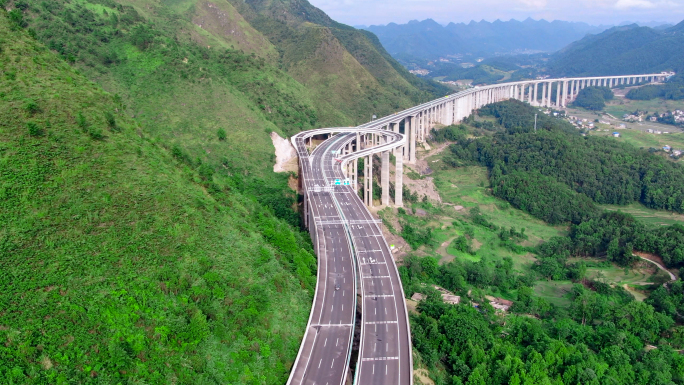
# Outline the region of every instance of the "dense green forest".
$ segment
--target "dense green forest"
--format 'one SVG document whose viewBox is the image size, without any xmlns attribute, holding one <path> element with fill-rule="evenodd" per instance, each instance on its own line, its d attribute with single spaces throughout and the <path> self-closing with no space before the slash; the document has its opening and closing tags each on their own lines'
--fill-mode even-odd
<svg viewBox="0 0 684 385">
<path fill-rule="evenodd" d="M 684 383 L 684 356 L 673 349 L 682 347 L 684 333 L 681 328 L 672 329 L 674 321 L 648 304 L 635 301 L 630 295 L 620 288 L 615 289 L 599 282 L 593 282 L 597 290 L 590 290 L 581 285 L 576 285 L 570 294 L 571 304 L 568 310 L 556 308 L 530 295 L 531 291 L 519 280 L 512 279 L 518 283 L 517 300 L 512 310 L 513 314 L 503 318 L 486 306 L 474 307 L 469 303 L 445 305 L 437 293 L 431 294 L 417 306 L 420 314 L 411 315 L 413 341 L 423 365 L 442 368 L 435 377 L 438 384 L 578 384 L 613 384 L 668 385 Z M 467 270 L 455 263 L 432 270 L 423 268 L 426 263 L 422 261 L 410 265 L 406 275 L 420 274 L 425 281 L 442 280 L 436 274 L 461 277 Z M 506 279 L 505 269 L 498 269 L 503 275 Z M 648 344 L 656 348 L 645 349 Z"/>
<path fill-rule="evenodd" d="M 650 100 L 660 98 L 670 100 L 680 100 L 684 99 L 684 76 L 680 75 L 675 75 L 662 85 L 647 85 L 637 88 L 632 89 L 627 93 L 626 98 L 633 100 Z"/>
<path fill-rule="evenodd" d="M 540 219 L 552 224 L 573 223 L 569 244 L 565 246 L 574 255 L 604 257 L 622 264 L 630 264 L 633 260 L 632 250 L 652 252 L 662 256 L 668 266 L 684 266 L 684 227 L 678 225 L 657 228 L 645 226 L 626 214 L 608 213 L 602 214 L 597 204 L 627 205 L 636 201 L 655 209 L 684 212 L 684 167 L 627 144 L 622 144 L 607 138 L 581 136 L 573 127 L 563 120 L 540 114 L 537 133 L 532 130 L 535 108 L 516 101 L 507 101 L 486 106 L 479 110 L 480 115 L 493 117 L 502 129 L 494 134 L 461 141 L 451 146 L 452 158 L 446 163 L 456 166 L 473 162 L 489 167 L 493 194 Z M 551 260 L 548 261 L 563 270 L 566 264 Z M 546 276 L 559 276 L 557 271 Z M 451 127 L 446 132 L 457 131 Z"/>
<path fill-rule="evenodd" d="M 444 77 L 444 81 L 454 81 L 466 79 L 471 80 L 473 85 L 490 84 L 496 83 L 504 78 L 504 74 L 487 65 L 479 65 L 469 68 L 464 68 L 459 65 L 450 64 L 441 66 L 430 74 L 431 77 Z"/>
<path fill-rule="evenodd" d="M 573 103 L 575 106 L 595 111 L 604 110 L 606 101 L 609 101 L 613 99 L 614 95 L 610 88 L 606 87 L 587 87 L 579 91 L 576 99 Z"/>
<path fill-rule="evenodd" d="M 462 257 L 442 265 L 433 256 L 407 257 L 400 271 L 407 298 L 417 292 L 427 295 L 411 318 L 413 345 L 419 353 L 418 363 L 430 369 L 431 379 L 440 384 L 684 384 L 684 356 L 678 351 L 684 348 L 684 299 L 681 282 L 656 281 L 650 296 L 641 303 L 619 285 L 610 285 L 599 276 L 589 279 L 586 260 L 576 257 L 593 257 L 626 266 L 635 262 L 634 250 L 647 251 L 660 256 L 671 267 L 684 267 L 684 226 L 649 226 L 626 213 L 602 211 L 598 203 L 624 204 L 637 201 L 645 202 L 655 176 L 671 183 L 667 195 L 679 196 L 682 171 L 680 166 L 642 150 L 607 139 L 582 137 L 575 128 L 560 119 L 539 114 L 538 131 L 533 131 L 535 108 L 515 100 L 485 106 L 463 124 L 432 131 L 434 142 L 457 141 L 443 160 L 446 168 L 475 164 L 488 167 L 492 194 L 549 223 L 570 224 L 568 236 L 553 237 L 534 247 L 523 247 L 518 244 L 526 239 L 525 231 L 497 227 L 476 207 L 470 210 L 466 225 L 454 222 L 465 234 L 454 239 L 450 246 L 467 255 L 472 254 L 472 225 L 499 233 L 500 242 L 520 254 L 531 252 L 536 257 L 530 268 L 515 268 L 513 259 L 478 256 L 474 261 Z M 557 305 L 535 295 L 533 287 L 540 281 L 573 281 L 572 287 L 564 297 L 568 305 Z M 490 305 L 485 293 L 514 301 L 508 315 L 498 312 Z M 461 296 L 461 305 L 446 305 L 432 285 L 438 285 Z"/>
<path fill-rule="evenodd" d="M 684 213 L 684 167 L 627 144 L 622 144 L 608 138 L 582 136 L 568 122 L 544 115 L 539 115 L 538 132 L 533 131 L 535 108 L 516 101 L 507 101 L 483 107 L 479 112 L 483 116 L 493 116 L 505 130 L 490 137 L 458 142 L 452 149 L 459 159 L 474 160 L 492 169 L 496 167 L 506 176 L 514 171 L 536 171 L 543 175 L 552 177 L 577 192 L 585 195 L 597 203 L 624 205 L 638 201 L 651 208 Z"/>
<path fill-rule="evenodd" d="M 569 77 L 615 75 L 651 74 L 666 71 L 682 72 L 684 68 L 684 54 L 679 50 L 671 48 L 684 45 L 684 21 L 676 26 L 665 30 L 657 30 L 646 27 L 639 27 L 637 24 L 615 27 L 595 35 L 588 35 L 552 55 L 545 67 L 547 72 L 554 77 Z"/>
</svg>

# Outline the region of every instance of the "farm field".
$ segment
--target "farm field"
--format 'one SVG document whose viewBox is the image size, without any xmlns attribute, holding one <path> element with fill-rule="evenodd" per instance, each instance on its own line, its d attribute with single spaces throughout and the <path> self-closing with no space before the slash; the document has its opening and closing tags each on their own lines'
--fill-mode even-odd
<svg viewBox="0 0 684 385">
<path fill-rule="evenodd" d="M 602 208 L 613 211 L 621 211 L 632 215 L 646 223 L 657 225 L 665 225 L 680 224 L 684 225 L 684 215 L 675 213 L 671 213 L 659 210 L 650 209 L 638 203 L 635 203 L 627 206 L 607 205 L 601 205 Z"/>
<path fill-rule="evenodd" d="M 664 134 L 658 135 L 649 133 L 636 129 L 617 130 L 622 137 L 613 139 L 631 144 L 637 147 L 647 149 L 652 148 L 661 149 L 663 146 L 668 145 L 675 149 L 684 149 L 684 133 L 678 132 L 679 133 L 672 132 L 668 134 Z M 610 137 L 615 129 L 606 127 L 610 130 L 608 131 L 590 131 L 588 135 Z"/>
</svg>

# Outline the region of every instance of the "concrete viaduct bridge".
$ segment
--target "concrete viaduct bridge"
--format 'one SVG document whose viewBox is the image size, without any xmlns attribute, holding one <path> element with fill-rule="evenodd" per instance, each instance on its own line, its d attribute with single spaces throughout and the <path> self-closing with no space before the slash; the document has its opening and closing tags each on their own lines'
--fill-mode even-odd
<svg viewBox="0 0 684 385">
<path fill-rule="evenodd" d="M 413 384 L 411 339 L 403 288 L 391 250 L 383 235 L 380 222 L 371 215 L 367 207 L 373 207 L 372 162 L 375 155 L 381 158 L 381 205 L 403 206 L 403 163 L 416 163 L 416 145 L 427 140 L 430 130 L 438 124 L 447 125 L 458 123 L 484 105 L 508 99 L 524 101 L 536 106 L 561 109 L 576 98 L 580 90 L 589 86 L 614 86 L 663 81 L 669 74 L 640 75 L 522 81 L 474 88 L 426 103 L 354 128 L 343 127 L 312 130 L 296 134 L 291 140 L 299 156 L 300 186 L 304 199 L 305 226 L 309 229 L 318 259 L 318 280 L 311 313 L 300 349 L 288 381 L 291 385 L 342 385 L 346 383 L 396 385 Z M 364 199 L 358 196 L 358 158 L 365 158 Z M 394 200 L 390 202 L 390 153 L 394 154 L 396 162 Z M 311 146 L 313 137 L 322 135 L 330 137 L 316 147 Z M 359 336 L 357 349 L 353 349 L 355 333 Z M 352 351 L 359 351 L 353 358 Z"/>
</svg>

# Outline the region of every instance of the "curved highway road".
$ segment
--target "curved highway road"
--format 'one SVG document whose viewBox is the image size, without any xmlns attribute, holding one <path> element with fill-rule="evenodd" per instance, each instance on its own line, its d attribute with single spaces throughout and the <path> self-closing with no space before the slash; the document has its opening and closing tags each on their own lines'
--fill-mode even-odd
<svg viewBox="0 0 684 385">
<path fill-rule="evenodd" d="M 291 140 L 298 153 L 300 162 L 300 180 L 303 189 L 305 224 L 309 228 L 318 259 L 318 279 L 314 301 L 306 331 L 287 384 L 329 385 L 344 384 L 350 379 L 349 366 L 355 364 L 354 384 L 412 385 L 412 354 L 410 331 L 401 281 L 390 250 L 383 236 L 379 222 L 374 219 L 356 192 L 356 162 L 350 162 L 362 157 L 371 160 L 375 154 L 382 154 L 382 187 L 385 192 L 389 190 L 389 150 L 396 155 L 395 205 L 402 206 L 402 163 L 415 163 L 416 141 L 425 141 L 430 129 L 437 124 L 447 125 L 457 123 L 484 105 L 507 99 L 517 99 L 537 106 L 563 108 L 586 86 L 615 86 L 661 81 L 673 74 L 656 74 L 587 78 L 532 80 L 473 88 L 402 111 L 355 128 L 347 127 L 311 130 L 297 134 Z M 361 320 L 359 355 L 355 363 L 350 362 L 358 302 L 360 302 Z M 306 144 L 315 135 L 331 135 L 310 154 Z M 352 185 L 333 185 L 335 181 L 342 181 L 352 179 Z M 383 204 L 389 204 L 388 196 L 383 193 Z M 367 205 L 373 205 L 372 197 L 366 197 Z M 405 136 L 399 132 L 403 124 Z"/>
</svg>

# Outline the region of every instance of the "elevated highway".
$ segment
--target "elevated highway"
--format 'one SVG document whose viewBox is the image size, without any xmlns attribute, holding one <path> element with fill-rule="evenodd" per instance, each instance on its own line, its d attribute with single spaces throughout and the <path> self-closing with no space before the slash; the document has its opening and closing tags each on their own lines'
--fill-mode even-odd
<svg viewBox="0 0 684 385">
<path fill-rule="evenodd" d="M 318 256 L 318 280 L 310 317 L 300 349 L 287 384 L 327 385 L 344 384 L 351 381 L 355 384 L 413 384 L 410 330 L 402 285 L 392 253 L 383 236 L 380 223 L 367 209 L 373 206 L 373 157 L 380 156 L 381 205 L 390 206 L 390 153 L 395 155 L 394 206 L 403 206 L 403 163 L 415 163 L 417 143 L 425 141 L 431 129 L 438 125 L 449 125 L 459 122 L 484 105 L 508 99 L 516 99 L 537 106 L 561 109 L 574 99 L 582 88 L 595 85 L 608 87 L 662 81 L 671 74 L 652 74 L 609 77 L 532 80 L 473 88 L 411 108 L 357 127 L 343 127 L 312 130 L 300 133 L 291 139 L 299 156 L 301 190 L 304 197 L 304 218 Z M 357 358 L 352 362 L 352 347 L 358 310 L 360 310 L 360 338 Z M 364 157 L 363 200 L 359 195 L 358 161 Z M 321 136 L 329 137 L 312 150 L 312 138 Z M 356 369 L 352 377 L 351 366 Z"/>
</svg>

